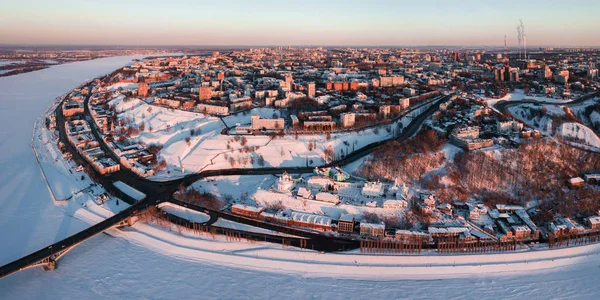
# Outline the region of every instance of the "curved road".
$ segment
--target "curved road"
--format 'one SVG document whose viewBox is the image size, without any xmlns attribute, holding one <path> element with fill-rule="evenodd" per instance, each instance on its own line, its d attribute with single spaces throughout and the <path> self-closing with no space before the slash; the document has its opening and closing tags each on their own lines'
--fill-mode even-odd
<svg viewBox="0 0 600 300">
<path fill-rule="evenodd" d="M 150 206 L 168 200 L 180 185 L 187 186 L 205 177 L 229 175 L 254 175 L 290 173 L 304 173 L 311 172 L 315 167 L 285 167 L 279 168 L 233 169 L 204 171 L 174 180 L 162 182 L 155 182 L 139 176 L 126 168 L 106 176 L 98 176 L 104 188 L 115 193 L 125 201 L 133 205 L 109 218 L 86 229 L 40 250 L 0 267 L 0 279 L 46 258 L 54 256 L 66 249 L 74 246 L 116 225 Z M 402 140 L 411 137 L 420 128 L 422 124 L 439 106 L 442 102 L 447 100 L 450 96 L 444 96 L 411 122 L 396 139 Z M 379 146 L 390 140 L 385 140 L 370 144 L 337 161 L 324 165 L 323 167 L 348 164 L 372 152 Z M 147 195 L 144 199 L 136 203 L 132 198 L 122 193 L 111 184 L 116 181 L 122 181 Z M 64 124 L 60 105 L 57 111 L 57 124 L 61 139 L 74 156 L 86 162 L 66 139 Z M 110 153 L 114 159 L 118 160 L 103 141 L 93 125 L 92 132 L 99 141 L 102 148 L 106 153 Z M 92 87 L 90 86 L 90 92 L 84 101 L 85 113 L 86 118 L 91 118 L 88 105 Z M 330 239 L 331 237 L 313 237 L 319 240 Z"/>
</svg>

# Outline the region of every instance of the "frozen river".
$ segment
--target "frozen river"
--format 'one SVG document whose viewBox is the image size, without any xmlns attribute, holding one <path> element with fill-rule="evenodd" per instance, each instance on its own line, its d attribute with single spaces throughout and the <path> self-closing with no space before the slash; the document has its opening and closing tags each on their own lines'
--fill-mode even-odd
<svg viewBox="0 0 600 300">
<path fill-rule="evenodd" d="M 69 216 L 58 206 L 53 203 L 30 145 L 34 123 L 56 97 L 69 91 L 84 81 L 109 72 L 131 61 L 133 57 L 118 57 L 54 66 L 48 69 L 7 77 L 0 77 L 0 238 L 3 246 L 0 255 L 0 263 L 4 264 L 50 244 L 87 227 L 88 224 Z"/>
<path fill-rule="evenodd" d="M 476 276 L 456 279 L 403 281 L 353 280 L 329 278 L 313 278 L 307 275 L 284 275 L 242 270 L 189 261 L 159 254 L 120 238 L 99 235 L 76 248 L 59 261 L 59 268 L 52 272 L 45 272 L 40 269 L 31 269 L 0 280 L 0 299 L 143 299 L 208 298 L 240 299 L 249 298 L 329 299 L 404 298 L 489 299 L 507 298 L 542 299 L 556 298 L 587 299 L 600 299 L 600 290 L 595 286 L 600 277 L 600 264 L 586 264 L 541 272 L 506 275 L 492 277 Z M 56 66 L 43 70 L 0 79 L 0 264 L 6 263 L 87 227 L 86 223 L 66 214 L 64 210 L 53 203 L 29 145 L 34 122 L 55 98 L 86 80 L 109 72 L 131 61 L 132 57 L 118 57 Z"/>
</svg>

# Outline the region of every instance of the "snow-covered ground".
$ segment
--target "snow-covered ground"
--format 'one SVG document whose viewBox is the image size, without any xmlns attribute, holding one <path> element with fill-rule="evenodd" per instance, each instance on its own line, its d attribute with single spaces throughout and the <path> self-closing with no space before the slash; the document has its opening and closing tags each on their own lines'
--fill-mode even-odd
<svg viewBox="0 0 600 300">
<path fill-rule="evenodd" d="M 168 203 L 162 203 L 158 205 L 161 210 L 193 222 L 202 223 L 207 222 L 210 218 L 210 216 L 204 213 L 189 209 L 176 204 Z"/>
<path fill-rule="evenodd" d="M 238 199 L 242 197 L 242 193 L 248 193 L 248 191 L 267 190 L 274 185 L 278 177 L 273 175 L 259 175 L 237 176 L 209 177 L 196 182 L 190 187 L 211 193 L 219 197 Z"/>
<path fill-rule="evenodd" d="M 153 180 L 168 180 L 207 170 L 238 168 L 281 167 L 294 167 L 317 166 L 327 163 L 326 150 L 330 148 L 336 158 L 372 143 L 391 138 L 396 131 L 396 124 L 367 129 L 359 132 L 332 133 L 329 139 L 324 134 L 304 135 L 288 135 L 274 139 L 264 135 L 246 135 L 242 143 L 239 136 L 220 135 L 226 124 L 229 128 L 238 124 L 249 124 L 252 113 L 271 118 L 276 110 L 269 108 L 254 109 L 246 114 L 237 114 L 220 119 L 186 111 L 169 109 L 148 104 L 138 99 L 125 100 L 122 95 L 109 102 L 119 114 L 119 119 L 129 121 L 125 124 L 145 129 L 132 138 L 148 145 L 159 145 L 163 146 L 158 155 L 159 160 L 165 159 L 168 167 L 149 178 Z M 406 127 L 414 117 L 427 108 L 428 103 L 397 122 Z M 315 147 L 309 147 L 312 142 Z"/>
<path fill-rule="evenodd" d="M 387 139 L 392 138 L 397 123 L 402 123 L 403 127 L 407 126 L 414 117 L 430 106 L 426 105 L 419 109 L 415 110 L 405 117 L 393 124 L 372 128 L 357 132 L 332 133 L 329 140 L 324 134 L 306 135 L 287 135 L 273 140 L 266 136 L 247 136 L 247 145 L 260 147 L 250 154 L 238 150 L 244 147 L 233 140 L 230 147 L 234 150 L 228 151 L 227 143 L 232 137 L 219 135 L 216 140 L 208 140 L 203 143 L 218 144 L 223 146 L 222 153 L 210 160 L 211 164 L 202 168 L 206 170 L 236 167 L 239 168 L 262 167 L 258 162 L 258 155 L 264 158 L 264 167 L 293 167 L 318 166 L 327 163 L 325 155 L 326 149 L 331 148 L 336 158 L 340 157 L 342 153 L 347 154 L 359 149 L 372 143 Z M 249 123 L 251 114 L 244 116 L 236 116 L 232 119 L 225 119 L 228 126 L 232 126 L 233 122 L 242 124 Z M 260 113 L 262 115 L 269 115 L 271 110 Z M 309 145 L 312 141 L 316 145 L 312 150 Z M 232 158 L 238 162 L 232 164 Z M 201 151 L 199 146 L 195 151 Z"/>
<path fill-rule="evenodd" d="M 73 216 L 73 212 L 65 205 L 59 206 L 54 204 L 31 147 L 32 131 L 35 122 L 55 99 L 85 81 L 110 72 L 131 61 L 134 57 L 117 57 L 54 66 L 48 69 L 7 77 L 0 78 L 0 224 L 0 239 L 3 245 L 0 255 L 0 264 L 4 264 L 86 228 L 88 224 Z M 58 167 L 55 172 L 65 174 Z M 42 153 L 46 157 L 50 157 L 51 153 Z M 71 187 L 64 190 L 69 192 Z"/>
<path fill-rule="evenodd" d="M 210 193 L 225 198 L 231 198 L 238 202 L 240 198 L 245 198 L 242 202 L 252 205 L 259 205 L 265 207 L 281 203 L 286 208 L 294 210 L 326 215 L 336 220 L 344 213 L 356 214 L 360 215 L 366 212 L 371 212 L 383 217 L 387 217 L 403 214 L 403 209 L 381 208 L 382 204 L 383 198 L 379 199 L 379 207 L 368 207 L 364 204 L 374 199 L 363 198 L 363 205 L 356 205 L 343 203 L 338 205 L 321 201 L 297 198 L 287 193 L 281 193 L 269 190 L 273 185 L 277 177 L 270 175 L 256 175 L 252 176 L 227 176 L 211 177 L 194 183 L 191 188 Z M 304 174 L 304 179 L 311 174 Z M 360 194 L 360 190 L 355 191 Z"/>
<path fill-rule="evenodd" d="M 579 147 L 581 147 L 596 151 L 600 150 L 600 139 L 592 129 L 584 124 L 579 123 L 569 122 L 554 124 L 552 117 L 557 117 L 564 120 L 565 114 L 565 110 L 570 110 L 584 121 L 588 121 L 586 124 L 594 125 L 600 116 L 597 112 L 593 111 L 589 116 L 582 116 L 586 107 L 595 103 L 595 100 L 590 100 L 570 108 L 562 105 L 547 105 L 523 104 L 509 107 L 508 109 L 512 115 L 541 132 L 550 135 L 556 135 L 566 138 L 566 143 Z M 542 108 L 547 111 L 543 114 L 539 114 Z"/>
<path fill-rule="evenodd" d="M 120 181 L 118 181 L 113 183 L 114 186 L 127 195 L 138 201 L 143 199 L 147 196 L 145 194 L 126 184 Z"/>
<path fill-rule="evenodd" d="M 59 263 L 59 267 L 51 273 L 36 269 L 16 274 L 0 281 L 0 298 L 5 299 L 165 299 L 184 298 L 207 299 L 223 298 L 230 299 L 271 299 L 275 298 L 298 299 L 366 299 L 375 296 L 381 299 L 550 299 L 597 299 L 600 295 L 600 289 L 596 288 L 599 264 L 592 263 L 563 268 L 547 272 L 529 272 L 511 276 L 474 276 L 470 278 L 451 278 L 440 280 L 351 280 L 334 278 L 317 278 L 309 276 L 265 273 L 260 271 L 240 271 L 231 267 L 196 263 L 160 254 L 118 238 L 101 235 L 84 243 L 73 250 Z"/>
<path fill-rule="evenodd" d="M 46 128 L 43 121 L 38 121 L 35 126 L 35 134 L 32 138 L 32 143 L 35 154 L 43 172 L 44 178 L 47 182 L 55 201 L 61 201 L 69 198 L 75 193 L 86 191 L 94 182 L 82 171 L 78 172 L 73 170 L 77 169 L 77 165 L 74 161 L 65 159 L 57 146 L 57 135 Z"/>
<path fill-rule="evenodd" d="M 111 85 L 107 87 L 107 90 L 110 91 L 115 91 L 121 89 L 137 89 L 138 84 L 136 83 L 118 82 L 116 83 Z"/>
<path fill-rule="evenodd" d="M 554 105 L 543 105 L 543 106 L 531 104 L 521 104 L 519 105 L 508 107 L 509 112 L 515 117 L 532 127 L 546 134 L 553 134 L 553 123 L 552 116 L 564 117 L 565 114 L 562 106 Z M 542 108 L 546 109 L 546 113 L 542 114 L 538 113 Z"/>
<path fill-rule="evenodd" d="M 526 95 L 523 89 L 515 89 L 515 92 L 509 93 L 503 97 L 497 99 L 493 98 L 483 98 L 489 104 L 487 105 L 492 106 L 500 101 L 512 101 L 529 100 L 533 100 L 541 102 L 548 102 L 560 104 L 561 103 L 567 103 L 571 100 L 557 99 L 553 98 L 544 96 L 540 96 Z"/>
<path fill-rule="evenodd" d="M 341 254 L 322 254 L 262 243 L 253 244 L 228 241 L 223 238 L 169 231 L 152 225 L 137 224 L 128 229 L 109 231 L 114 237 L 99 235 L 77 247 L 60 260 L 58 269 L 52 272 L 31 269 L 0 280 L 0 299 L 53 299 L 80 298 L 84 299 L 167 298 L 295 298 L 362 299 L 376 295 L 381 298 L 429 298 L 442 297 L 452 299 L 540 298 L 599 298 L 600 291 L 594 286 L 599 278 L 600 244 L 561 250 L 492 255 L 444 256 L 370 256 L 353 253 Z M 0 203 L 1 207 L 0 238 L 3 242 L 0 258 L 2 264 L 26 254 L 111 215 L 111 211 L 125 207 L 112 205 L 97 207 L 87 194 L 76 197 L 66 205 L 56 206 L 52 200 L 29 145 L 32 125 L 53 99 L 86 79 L 112 71 L 131 59 L 127 58 L 110 58 L 56 66 L 43 70 L 0 79 L 0 120 L 3 129 L 0 133 L 0 148 Z"/>
<path fill-rule="evenodd" d="M 294 237 L 294 235 L 285 234 L 279 232 L 258 227 L 248 225 L 227 220 L 223 219 L 219 219 L 218 221 L 213 224 L 213 226 L 222 228 L 238 230 L 243 230 L 243 231 L 259 233 L 264 234 L 276 235 L 284 237 Z M 267 246 L 272 246 L 271 244 Z M 242 251 L 247 251 L 246 249 Z"/>
<path fill-rule="evenodd" d="M 557 134 L 567 138 L 574 139 L 569 142 L 578 143 L 598 149 L 600 149 L 600 139 L 593 130 L 582 124 L 578 123 L 571 123 L 570 122 L 561 124 L 557 130 Z"/>
<path fill-rule="evenodd" d="M 4 66 L 18 64 L 24 64 L 27 62 L 23 60 L 14 60 L 0 59 L 0 66 Z"/>
</svg>

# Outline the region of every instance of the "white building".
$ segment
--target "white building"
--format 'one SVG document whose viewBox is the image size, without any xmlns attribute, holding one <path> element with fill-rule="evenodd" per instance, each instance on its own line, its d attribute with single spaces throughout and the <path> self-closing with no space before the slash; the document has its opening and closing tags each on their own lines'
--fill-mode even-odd
<svg viewBox="0 0 600 300">
<path fill-rule="evenodd" d="M 285 171 L 281 177 L 280 177 L 278 181 L 277 190 L 280 192 L 287 192 L 291 191 L 294 187 L 295 184 L 293 178 L 286 172 Z"/>
<path fill-rule="evenodd" d="M 331 203 L 336 204 L 340 203 L 339 196 L 334 194 L 323 192 L 321 192 L 316 194 L 315 200 Z"/>
<path fill-rule="evenodd" d="M 410 103 L 410 99 L 408 98 L 402 98 L 400 99 L 399 100 L 399 105 L 401 109 L 405 109 L 409 107 Z"/>
<path fill-rule="evenodd" d="M 402 209 L 407 207 L 408 203 L 407 201 L 403 200 L 385 200 L 383 204 L 383 208 L 398 209 Z"/>
<path fill-rule="evenodd" d="M 327 190 L 334 185 L 334 180 L 331 178 L 319 176 L 312 176 L 307 182 L 309 188 L 312 189 L 323 190 Z"/>
<path fill-rule="evenodd" d="M 377 223 L 373 223 L 361 222 L 360 225 L 360 234 L 364 236 L 377 237 L 383 237 L 385 234 L 385 224 L 382 222 Z"/>
<path fill-rule="evenodd" d="M 222 115 L 227 115 L 229 112 L 229 107 L 225 106 L 220 106 L 205 104 L 198 104 L 195 109 L 199 112 L 207 114 Z"/>
<path fill-rule="evenodd" d="M 405 96 L 410 97 L 415 96 L 416 94 L 416 93 L 415 89 L 406 87 L 406 88 L 403 89 L 403 92 Z"/>
<path fill-rule="evenodd" d="M 497 131 L 500 133 L 508 133 L 512 131 L 519 132 L 523 129 L 523 124 L 519 122 L 515 121 L 506 121 L 504 122 L 497 122 Z"/>
<path fill-rule="evenodd" d="M 256 115 L 252 115 L 251 118 L 251 128 L 254 130 L 283 130 L 284 128 L 284 120 L 283 118 L 273 119 L 261 119 L 260 116 Z"/>
<path fill-rule="evenodd" d="M 407 200 L 409 195 L 409 189 L 407 185 L 406 184 L 398 185 L 396 183 L 397 188 L 395 193 L 396 199 L 405 200 Z"/>
<path fill-rule="evenodd" d="M 344 128 L 351 127 L 355 125 L 355 113 L 342 113 L 340 116 L 340 122 L 342 127 Z"/>
<path fill-rule="evenodd" d="M 297 196 L 303 198 L 307 199 L 311 199 L 312 198 L 312 194 L 311 191 L 303 187 L 300 187 L 298 191 Z"/>
<path fill-rule="evenodd" d="M 366 182 L 362 190 L 362 195 L 366 197 L 379 197 L 383 196 L 384 192 L 384 188 L 383 183 L 379 182 Z"/>
</svg>

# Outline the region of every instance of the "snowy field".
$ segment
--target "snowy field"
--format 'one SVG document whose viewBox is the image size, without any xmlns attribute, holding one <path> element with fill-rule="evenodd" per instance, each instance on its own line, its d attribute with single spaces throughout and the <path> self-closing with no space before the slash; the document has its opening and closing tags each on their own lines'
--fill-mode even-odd
<svg viewBox="0 0 600 300">
<path fill-rule="evenodd" d="M 561 105 L 537 105 L 528 103 L 509 107 L 508 109 L 511 114 L 544 134 L 561 136 L 567 139 L 565 143 L 595 151 L 600 150 L 600 139 L 592 129 L 584 124 L 570 122 L 566 122 L 559 125 L 553 123 L 552 116 L 563 118 L 565 117 L 565 106 Z M 600 115 L 594 111 L 589 116 L 584 118 L 584 114 L 585 108 L 595 103 L 598 99 L 592 99 L 571 107 L 571 111 L 585 122 L 587 117 L 587 124 L 596 124 L 600 119 Z M 541 116 L 537 113 L 543 107 L 547 112 Z"/>
<path fill-rule="evenodd" d="M 523 89 L 516 89 L 514 92 L 506 94 L 504 97 L 496 99 L 494 98 L 486 98 L 482 95 L 484 99 L 488 104 L 491 107 L 500 101 L 511 101 L 532 100 L 541 102 L 558 103 L 556 104 L 567 103 L 571 101 L 571 100 L 556 99 L 551 97 L 541 96 L 526 95 Z"/>
<path fill-rule="evenodd" d="M 281 247 L 275 244 L 230 242 L 219 237 L 195 236 L 137 223 L 132 229 L 110 231 L 111 236 L 100 235 L 83 243 L 60 260 L 58 269 L 52 272 L 31 269 L 0 280 L 0 299 L 125 299 L 221 298 L 232 299 L 254 298 L 329 299 L 364 299 L 375 295 L 379 298 L 422 298 L 473 299 L 522 298 L 533 299 L 566 298 L 594 299 L 600 297 L 600 290 L 594 287 L 599 278 L 600 245 L 553 251 L 531 251 L 526 253 L 479 256 L 433 256 L 419 257 L 397 256 L 368 256 L 357 254 L 324 254 Z M 96 207 L 89 197 L 77 197 L 66 205 L 54 205 L 30 146 L 33 123 L 55 98 L 87 79 L 109 72 L 128 62 L 132 58 L 110 58 L 56 66 L 43 70 L 0 79 L 0 121 L 3 125 L 0 134 L 1 147 L 0 192 L 1 215 L 0 238 L 3 242 L 0 259 L 3 264 L 69 235 L 111 215 L 112 211 L 123 207 Z"/>
<path fill-rule="evenodd" d="M 546 273 L 526 273 L 516 276 L 508 276 L 460 278 L 439 280 L 368 281 L 276 274 L 253 271 L 241 271 L 233 268 L 195 263 L 159 254 L 145 248 L 132 244 L 125 240 L 104 235 L 100 235 L 76 248 L 60 261 L 59 268 L 51 273 L 36 269 L 16 274 L 0 282 L 0 299 L 175 299 L 179 298 L 212 299 L 366 299 L 374 298 L 383 299 L 597 299 L 600 295 L 600 289 L 596 288 L 599 268 L 599 263 L 574 266 Z"/>
<path fill-rule="evenodd" d="M 23 60 L 16 60 L 0 59 L 0 66 L 5 66 L 19 64 L 24 64 L 27 62 Z"/>
<path fill-rule="evenodd" d="M 164 147 L 159 153 L 159 159 L 164 159 L 167 163 L 167 169 L 160 171 L 149 179 L 166 180 L 181 177 L 185 174 L 190 174 L 201 170 L 206 166 L 211 164 L 211 159 L 226 151 L 224 142 L 217 140 L 224 125 L 219 118 L 207 116 L 203 114 L 165 108 L 148 104 L 138 99 L 126 101 L 122 95 L 109 102 L 118 111 L 120 120 L 128 120 L 130 125 L 137 127 L 143 126 L 145 130 L 132 138 L 143 142 L 147 145 L 160 145 Z M 189 143 L 185 139 L 189 137 Z M 192 131 L 196 132 L 193 136 Z"/>
<path fill-rule="evenodd" d="M 145 129 L 131 138 L 149 145 L 160 145 L 164 147 L 158 154 L 158 159 L 167 161 L 167 168 L 150 177 L 153 180 L 170 180 L 206 170 L 237 168 L 291 167 L 319 166 L 328 163 L 325 153 L 328 148 L 333 151 L 334 158 L 338 158 L 375 142 L 392 138 L 398 122 L 406 127 L 414 117 L 431 105 L 426 104 L 395 123 L 377 128 L 371 128 L 358 132 L 332 133 L 329 139 L 324 134 L 288 135 L 274 139 L 264 135 L 246 135 L 243 143 L 239 136 L 221 135 L 221 131 L 225 128 L 225 123 L 228 127 L 251 123 L 251 115 L 256 114 L 269 119 L 276 111 L 270 108 L 254 109 L 247 114 L 240 114 L 224 117 L 222 121 L 218 118 L 181 110 L 175 110 L 148 104 L 138 98 L 125 101 L 124 95 L 110 101 L 110 105 L 114 106 L 119 115 L 119 119 L 132 126 Z M 315 147 L 309 147 L 312 142 Z"/>
<path fill-rule="evenodd" d="M 60 201 L 68 199 L 74 194 L 80 192 L 90 189 L 93 182 L 83 171 L 79 172 L 73 171 L 77 168 L 77 164 L 72 160 L 65 160 L 60 150 L 57 145 L 57 136 L 45 127 L 43 121 L 37 121 L 35 131 L 32 140 L 32 144 L 35 150 L 35 154 L 43 172 L 43 176 L 47 181 L 48 187 L 51 191 L 55 201 Z"/>
<path fill-rule="evenodd" d="M 562 123 L 557 130 L 557 133 L 562 136 L 567 138 L 576 139 L 569 142 L 580 143 L 586 146 L 592 147 L 596 149 L 600 149 L 600 139 L 593 130 L 582 124 L 576 123 Z"/>
<path fill-rule="evenodd" d="M 512 115 L 521 120 L 528 125 L 536 129 L 545 134 L 552 135 L 553 133 L 553 121 L 551 117 L 553 115 L 562 117 L 564 114 L 563 108 L 561 106 L 549 105 L 543 105 L 545 106 L 530 104 L 519 104 L 521 105 L 512 106 L 508 107 L 508 110 Z M 547 111 L 547 113 L 540 116 L 537 112 L 542 109 L 543 106 Z"/>
<path fill-rule="evenodd" d="M 344 203 L 338 205 L 321 201 L 297 198 L 288 193 L 281 193 L 268 190 L 272 187 L 276 189 L 276 181 L 278 177 L 270 175 L 255 175 L 251 176 L 226 176 L 212 177 L 196 182 L 190 187 L 201 191 L 206 192 L 225 198 L 230 197 L 236 201 L 240 199 L 243 193 L 246 199 L 240 201 L 250 205 L 259 205 L 265 207 L 276 204 L 281 204 L 287 208 L 300 211 L 326 215 L 336 220 L 343 214 L 356 214 L 360 215 L 366 212 L 374 213 L 381 217 L 389 217 L 404 214 L 404 209 L 381 208 L 383 199 L 378 199 L 379 203 L 379 207 L 374 208 L 363 205 L 344 204 Z M 312 174 L 301 174 L 304 179 L 308 178 Z M 374 199 L 363 198 L 364 204 Z M 300 176 L 296 173 L 294 177 Z"/>
</svg>

